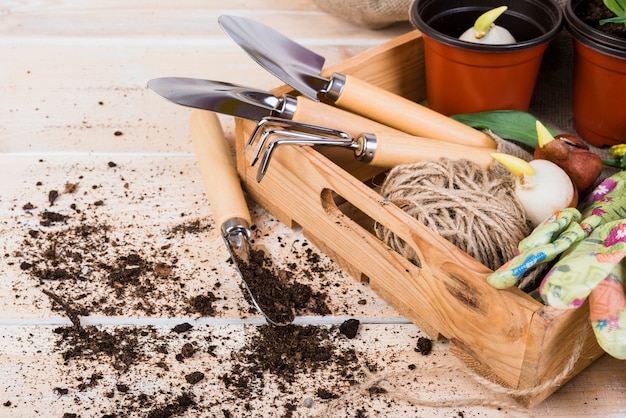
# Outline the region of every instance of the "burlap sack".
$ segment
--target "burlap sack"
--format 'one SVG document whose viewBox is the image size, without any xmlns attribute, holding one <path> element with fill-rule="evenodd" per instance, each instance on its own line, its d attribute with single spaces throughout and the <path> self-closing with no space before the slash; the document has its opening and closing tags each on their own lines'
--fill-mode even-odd
<svg viewBox="0 0 626 418">
<path fill-rule="evenodd" d="M 381 29 L 397 22 L 408 21 L 409 17 L 409 8 L 414 0 L 314 0 L 315 4 L 321 9 L 330 14 L 372 29 Z"/>
<path fill-rule="evenodd" d="M 372 29 L 381 29 L 395 23 L 409 20 L 409 11 L 414 0 L 314 0 L 314 3 L 321 9 L 330 14 Z M 560 5 L 564 6 L 567 0 L 556 0 Z"/>
</svg>

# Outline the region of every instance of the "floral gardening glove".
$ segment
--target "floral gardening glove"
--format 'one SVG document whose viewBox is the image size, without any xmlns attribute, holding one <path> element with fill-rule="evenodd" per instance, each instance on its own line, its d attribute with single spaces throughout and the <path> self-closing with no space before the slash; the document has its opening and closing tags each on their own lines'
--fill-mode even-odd
<svg viewBox="0 0 626 418">
<path fill-rule="evenodd" d="M 489 276 L 488 280 L 492 285 L 506 287 L 514 285 L 527 270 L 535 265 L 555 259 L 557 255 L 562 254 L 556 265 L 546 274 L 539 289 L 541 296 L 548 305 L 562 309 L 577 308 L 589 297 L 590 317 L 597 342 L 608 354 L 620 359 L 626 359 L 626 297 L 624 291 L 624 279 L 626 272 L 626 220 L 626 172 L 622 171 L 602 182 L 580 206 L 581 214 L 574 209 L 566 209 L 553 215 L 536 228 L 518 247 L 520 254 Z"/>
<path fill-rule="evenodd" d="M 535 228 L 530 235 L 521 241 L 518 246 L 517 255 L 494 272 L 488 276 L 487 280 L 494 288 L 504 289 L 515 285 L 530 268 L 539 264 L 551 261 L 573 245 L 573 244 L 588 236 L 578 223 L 582 216 L 578 210 L 573 208 L 568 208 L 554 214 Z"/>
<path fill-rule="evenodd" d="M 579 206 L 580 210 L 573 208 L 568 208 L 557 212 L 536 227 L 531 234 L 518 244 L 518 253 L 515 257 L 488 276 L 487 281 L 493 286 L 499 289 L 507 288 L 515 285 L 529 269 L 539 264 L 549 262 L 565 252 L 570 250 L 578 243 L 591 234 L 594 229 L 605 223 L 620 219 L 626 219 L 626 171 L 621 171 L 599 184 Z"/>
<path fill-rule="evenodd" d="M 623 261 L 626 256 L 626 218 L 601 225 L 571 251 L 563 257 L 558 262 L 545 276 L 540 287 L 540 293 L 545 302 L 552 307 L 563 309 L 577 308 L 582 305 L 589 295 L 590 317 L 595 335 L 599 344 L 606 352 L 619 359 L 626 359 L 626 321 L 624 283 L 625 264 Z"/>
<path fill-rule="evenodd" d="M 548 305 L 561 309 L 577 308 L 582 305 L 585 300 L 594 289 L 612 273 L 626 255 L 626 219 L 623 219 L 604 224 L 597 228 L 586 238 L 560 259 L 556 265 L 545 275 L 539 289 L 543 299 Z"/>
</svg>

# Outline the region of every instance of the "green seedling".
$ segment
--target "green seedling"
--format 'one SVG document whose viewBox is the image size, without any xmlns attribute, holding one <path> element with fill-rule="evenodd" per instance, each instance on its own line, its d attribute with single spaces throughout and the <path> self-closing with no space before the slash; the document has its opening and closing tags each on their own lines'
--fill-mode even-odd
<svg viewBox="0 0 626 418">
<path fill-rule="evenodd" d="M 607 19 L 603 19 L 599 21 L 600 25 L 603 25 L 607 23 L 622 23 L 626 26 L 626 0 L 602 0 L 607 8 L 616 15 L 616 17 Z"/>
<path fill-rule="evenodd" d="M 507 6 L 502 6 L 490 10 L 482 14 L 475 22 L 473 27 L 477 38 L 480 38 L 484 36 L 490 31 L 494 24 L 495 20 L 507 10 Z"/>
<path fill-rule="evenodd" d="M 473 26 L 465 31 L 459 38 L 459 39 L 463 41 L 484 44 L 510 44 L 516 42 L 514 37 L 508 30 L 503 27 L 499 26 L 494 23 L 496 19 L 502 15 L 508 8 L 507 6 L 500 6 L 484 13 L 478 17 Z"/>
<path fill-rule="evenodd" d="M 622 169 L 622 170 L 626 169 L 626 143 L 622 143 L 624 144 L 619 144 L 611 146 L 608 150 L 609 155 L 613 158 L 603 160 L 603 163 L 608 166 Z"/>
</svg>

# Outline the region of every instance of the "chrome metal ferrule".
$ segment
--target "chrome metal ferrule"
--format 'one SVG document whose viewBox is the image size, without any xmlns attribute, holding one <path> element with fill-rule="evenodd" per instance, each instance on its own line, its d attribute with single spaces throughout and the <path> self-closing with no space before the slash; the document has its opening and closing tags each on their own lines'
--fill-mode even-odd
<svg viewBox="0 0 626 418">
<path fill-rule="evenodd" d="M 355 139 L 359 147 L 355 151 L 355 156 L 357 160 L 367 163 L 371 162 L 373 160 L 377 147 L 377 140 L 376 135 L 369 133 L 364 133 Z"/>
<path fill-rule="evenodd" d="M 283 119 L 292 120 L 294 116 L 297 109 L 297 100 L 295 97 L 287 95 L 283 95 L 281 99 L 281 103 L 275 110 L 276 115 L 271 116 L 278 116 Z"/>
<path fill-rule="evenodd" d="M 339 98 L 344 88 L 346 80 L 346 76 L 338 73 L 334 73 L 330 79 L 328 85 L 326 89 L 325 94 L 327 98 L 333 101 L 337 101 Z"/>
<path fill-rule="evenodd" d="M 232 218 L 222 223 L 221 229 L 222 235 L 226 238 L 230 237 L 234 237 L 243 235 L 246 240 L 250 239 L 251 235 L 250 227 L 248 221 L 242 218 Z"/>
<path fill-rule="evenodd" d="M 222 223 L 221 230 L 223 239 L 228 248 L 232 258 L 237 263 L 240 261 L 244 263 L 248 263 L 250 258 L 251 251 L 249 241 L 251 233 L 247 220 L 240 218 L 232 218 Z"/>
</svg>

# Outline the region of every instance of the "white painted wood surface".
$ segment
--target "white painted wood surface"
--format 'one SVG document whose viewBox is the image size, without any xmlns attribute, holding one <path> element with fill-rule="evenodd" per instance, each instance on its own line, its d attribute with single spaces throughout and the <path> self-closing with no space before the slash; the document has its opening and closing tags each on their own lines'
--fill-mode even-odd
<svg viewBox="0 0 626 418">
<path fill-rule="evenodd" d="M 222 242 L 211 220 L 187 130 L 189 110 L 167 102 L 145 88 L 149 79 L 162 76 L 188 76 L 214 79 L 269 89 L 281 83 L 252 62 L 217 26 L 218 15 L 235 14 L 261 20 L 323 55 L 331 65 L 411 29 L 408 23 L 373 32 L 321 12 L 311 0 L 203 1 L 6 1 L 0 3 L 0 243 L 4 260 L 0 275 L 0 416 L 20 417 L 105 416 L 145 416 L 150 408 L 131 413 L 130 402 L 143 392 L 162 402 L 184 390 L 195 394 L 196 406 L 180 416 L 250 416 L 439 416 L 443 417 L 524 416 L 625 416 L 626 372 L 622 363 L 606 355 L 533 410 L 521 411 L 500 403 L 504 399 L 478 384 L 449 350 L 445 341 L 435 342 L 433 353 L 426 357 L 414 351 L 421 330 L 408 323 L 364 285 L 354 280 L 321 255 L 331 270 L 324 278 L 309 276 L 306 280 L 328 292 L 331 317 L 301 316 L 295 322 L 329 327 L 352 317 L 363 323 L 355 340 L 337 339 L 338 347 L 356 349 L 363 369 L 375 363 L 376 371 L 361 374 L 356 385 L 331 386 L 339 398 L 327 401 L 316 396 L 316 390 L 337 380 L 319 373 L 302 376 L 288 389 L 267 388 L 264 397 L 247 400 L 233 398 L 219 378 L 230 367 L 230 353 L 241 348 L 264 322 L 249 309 Z M 120 316 L 97 312 L 82 318 L 83 325 L 96 325 L 112 331 L 126 327 L 150 327 L 152 335 L 167 338 L 168 354 L 154 352 L 144 363 L 123 372 L 106 363 L 63 361 L 53 329 L 71 324 L 43 292 L 50 284 L 34 280 L 22 267 L 29 230 L 39 228 L 39 214 L 49 209 L 48 190 L 62 190 L 67 183 L 78 183 L 76 193 L 61 193 L 52 209 L 70 214 L 73 203 L 90 222 L 108 225 L 117 249 L 167 248 L 167 256 L 178 260 L 174 269 L 181 283 L 163 283 L 149 302 L 164 309 L 151 314 L 133 305 L 134 300 L 118 300 Z M 306 271 L 306 259 L 294 257 L 311 248 L 298 230 L 290 230 L 253 203 L 257 240 L 266 245 L 279 264 L 297 263 L 299 271 Z M 179 297 L 208 290 L 218 294 L 216 317 L 188 316 L 176 302 Z M 62 296 L 70 300 L 107 298 L 111 289 L 88 280 L 77 289 L 67 288 Z M 173 358 L 184 342 L 194 341 L 203 350 L 181 363 Z M 175 235 L 169 233 L 175 226 L 198 220 L 205 226 L 202 233 Z M 184 374 L 203 369 L 206 378 L 193 386 L 185 381 Z M 171 328 L 185 321 L 195 326 L 188 334 L 172 334 Z M 97 385 L 77 389 L 98 370 L 103 374 Z M 234 139 L 232 118 L 221 117 L 228 139 Z M 114 390 L 120 382 L 130 387 L 126 394 Z M 375 385 L 388 389 L 384 394 L 368 390 Z M 155 373 L 160 361 L 171 366 Z M 295 411 L 284 409 L 287 402 L 295 403 Z"/>
</svg>

